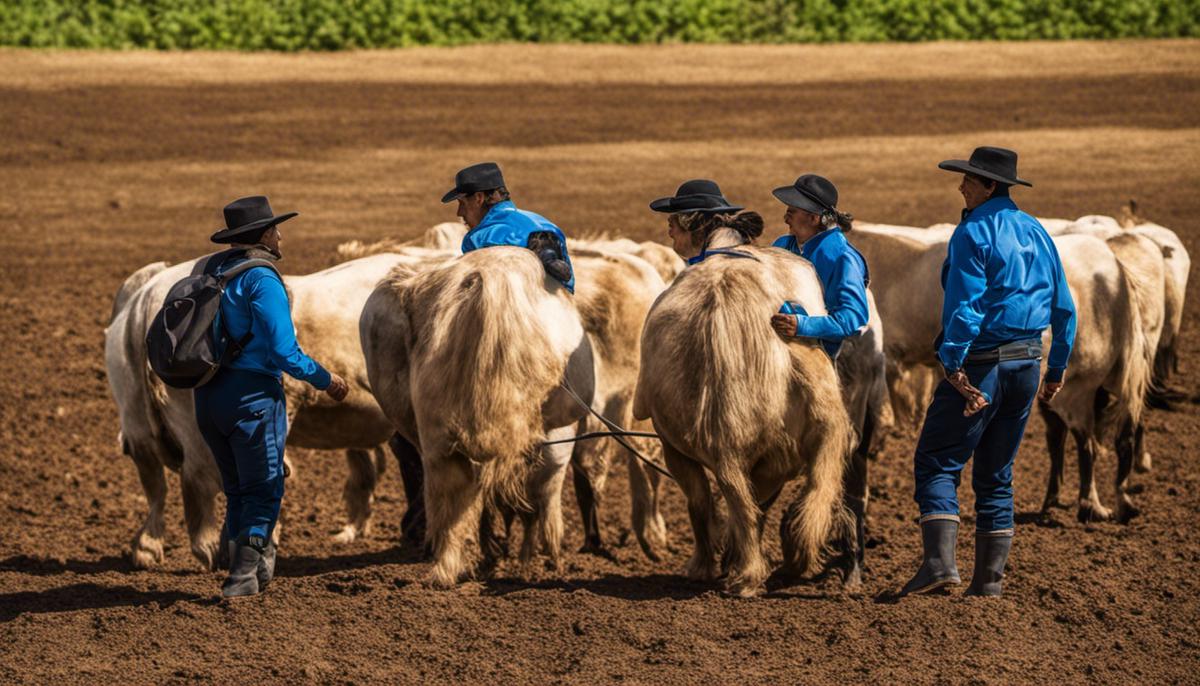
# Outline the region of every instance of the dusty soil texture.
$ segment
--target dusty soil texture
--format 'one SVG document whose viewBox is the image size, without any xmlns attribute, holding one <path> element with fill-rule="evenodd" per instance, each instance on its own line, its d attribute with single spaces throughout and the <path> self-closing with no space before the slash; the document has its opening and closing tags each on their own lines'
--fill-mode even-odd
<svg viewBox="0 0 1200 686">
<path fill-rule="evenodd" d="M 303 56 L 0 51 L 0 595 L 0 683 L 329 682 L 937 683 L 1090 682 L 1196 683 L 1200 659 L 1200 536 L 1198 532 L 1200 407 L 1191 403 L 1148 416 L 1154 473 L 1136 476 L 1142 515 L 1127 526 L 1077 523 L 1072 509 L 1038 516 L 1046 473 L 1043 424 L 1033 418 L 1015 469 L 1019 526 L 1003 599 L 977 602 L 959 595 L 887 602 L 916 566 L 919 550 L 911 472 L 912 431 L 894 436 L 873 468 L 867 579 L 859 592 L 844 592 L 837 583 L 772 581 L 767 597 L 735 600 L 679 575 L 690 550 L 690 530 L 678 490 L 665 487 L 672 548 L 661 564 L 647 561 L 627 534 L 629 501 L 619 469 L 603 502 L 603 523 L 616 561 L 570 553 L 565 574 L 528 579 L 506 565 L 495 578 L 439 593 L 421 585 L 426 566 L 397 547 L 404 497 L 394 465 L 381 482 L 374 537 L 341 548 L 330 540 L 342 523 L 342 454 L 299 450 L 284 509 L 284 547 L 275 584 L 260 600 L 219 602 L 220 574 L 198 571 L 183 533 L 177 478 L 171 477 L 167 561 L 158 571 L 133 571 L 124 555 L 146 507 L 132 464 L 116 446 L 117 418 L 105 377 L 101 346 L 113 292 L 129 272 L 153 260 L 179 261 L 205 251 L 225 201 L 266 192 L 276 208 L 303 213 L 285 226 L 286 271 L 300 274 L 330 265 L 340 240 L 410 236 L 454 213 L 437 202 L 458 168 L 487 158 L 502 162 L 517 202 L 557 220 L 570 235 L 602 232 L 665 240 L 665 223 L 645 206 L 689 177 L 712 176 L 736 200 L 767 215 L 772 236 L 782 233 L 782 210 L 768 191 L 812 170 L 836 180 L 844 208 L 864 220 L 920 226 L 958 218 L 957 179 L 934 166 L 984 143 L 1019 149 L 1023 175 L 1037 186 L 1015 192 L 1019 204 L 1042 216 L 1114 215 L 1132 197 L 1144 217 L 1177 230 L 1194 255 L 1200 251 L 1200 42 L 1121 43 L 701 48 L 506 47 Z M 1179 387 L 1190 393 L 1200 378 L 1195 296 L 1188 303 Z M 1113 458 L 1099 465 L 1103 499 L 1112 505 Z M 968 516 L 958 558 L 965 577 L 972 568 Z M 568 548 L 582 543 L 570 491 Z M 780 557 L 772 519 L 771 555 Z"/>
</svg>

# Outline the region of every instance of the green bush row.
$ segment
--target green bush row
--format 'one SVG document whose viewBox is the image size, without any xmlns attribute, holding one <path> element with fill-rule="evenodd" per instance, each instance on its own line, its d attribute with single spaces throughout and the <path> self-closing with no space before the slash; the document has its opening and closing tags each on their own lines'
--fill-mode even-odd
<svg viewBox="0 0 1200 686">
<path fill-rule="evenodd" d="M 1067 39 L 1195 37 L 1200 34 L 1200 0 L 153 0 L 0 0 L 0 45 L 38 47 L 275 50 L 328 50 L 499 42 L 581 42 L 614 43 L 709 42 L 762 43 L 1000 39 Z"/>
</svg>

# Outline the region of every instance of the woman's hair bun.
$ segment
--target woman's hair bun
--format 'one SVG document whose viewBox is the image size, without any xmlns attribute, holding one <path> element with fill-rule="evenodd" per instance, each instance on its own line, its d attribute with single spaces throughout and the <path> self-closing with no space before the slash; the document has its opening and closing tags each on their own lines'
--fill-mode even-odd
<svg viewBox="0 0 1200 686">
<path fill-rule="evenodd" d="M 752 240 L 757 238 L 763 233 L 765 226 L 764 220 L 759 213 L 752 211 L 742 211 L 732 217 L 729 221 L 728 226 L 745 235 Z"/>
</svg>

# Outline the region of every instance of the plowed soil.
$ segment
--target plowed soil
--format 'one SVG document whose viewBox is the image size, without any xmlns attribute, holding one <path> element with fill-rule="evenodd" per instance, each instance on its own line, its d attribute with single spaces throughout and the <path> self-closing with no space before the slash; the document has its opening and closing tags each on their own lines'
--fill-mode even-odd
<svg viewBox="0 0 1200 686">
<path fill-rule="evenodd" d="M 1200 254 L 1200 42 L 709 48 L 506 47 L 301 56 L 0 51 L 0 683 L 326 682 L 941 683 L 1196 683 L 1200 666 L 1200 536 L 1198 532 L 1200 407 L 1187 401 L 1148 416 L 1154 472 L 1135 476 L 1142 515 L 1127 525 L 1077 523 L 1073 509 L 1038 515 L 1047 470 L 1043 425 L 1033 418 L 1015 468 L 1018 530 L 1003 599 L 984 601 L 948 596 L 888 601 L 918 563 L 919 543 L 911 473 L 912 430 L 894 435 L 873 469 L 867 576 L 861 590 L 846 593 L 834 581 L 772 581 L 766 597 L 739 601 L 680 576 L 692 539 L 679 490 L 664 486 L 672 549 L 659 564 L 646 560 L 628 533 L 628 497 L 619 468 L 603 501 L 603 522 L 615 561 L 569 552 L 565 573 L 525 578 L 510 564 L 492 578 L 442 593 L 422 586 L 426 565 L 397 547 L 404 497 L 394 465 L 380 483 L 374 537 L 341 547 L 330 540 L 343 522 L 344 459 L 340 453 L 298 450 L 284 507 L 284 543 L 276 580 L 263 598 L 233 603 L 218 600 L 219 573 L 199 570 L 188 549 L 175 476 L 170 480 L 168 553 L 161 569 L 135 572 L 124 555 L 147 507 L 132 464 L 116 446 L 117 418 L 105 377 L 101 346 L 114 292 L 126 275 L 149 261 L 181 261 L 207 251 L 224 203 L 241 195 L 268 193 L 276 209 L 302 212 L 285 227 L 285 271 L 303 274 L 330 265 L 339 241 L 411 236 L 454 213 L 437 201 L 461 166 L 489 158 L 502 163 L 517 203 L 555 219 L 572 236 L 596 231 L 665 241 L 665 224 L 645 206 L 689 177 L 716 177 L 730 197 L 767 215 L 773 237 L 785 229 L 770 189 L 813 170 L 838 183 L 842 206 L 863 220 L 922 226 L 958 218 L 957 179 L 934 166 L 984 143 L 1014 147 L 1034 188 L 1016 191 L 1017 203 L 1040 216 L 1114 215 L 1132 197 L 1141 216 L 1177 230 L 1193 255 Z M 1200 378 L 1195 296 L 1188 301 L 1178 387 L 1190 394 Z M 1100 463 L 1101 498 L 1112 505 L 1113 457 Z M 968 516 L 958 555 L 965 577 L 972 567 Z M 568 549 L 582 543 L 573 504 L 568 504 Z M 779 560 L 777 536 L 769 525 L 772 559 Z"/>
</svg>

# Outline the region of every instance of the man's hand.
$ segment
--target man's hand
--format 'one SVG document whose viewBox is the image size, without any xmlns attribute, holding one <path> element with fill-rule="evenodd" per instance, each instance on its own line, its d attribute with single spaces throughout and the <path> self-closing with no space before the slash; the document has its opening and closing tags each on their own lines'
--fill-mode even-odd
<svg viewBox="0 0 1200 686">
<path fill-rule="evenodd" d="M 1062 381 L 1054 382 L 1046 381 L 1044 378 L 1038 397 L 1039 400 L 1045 403 L 1050 403 L 1062 387 Z"/>
<path fill-rule="evenodd" d="M 774 329 L 781 335 L 787 337 L 795 337 L 796 333 L 797 321 L 797 315 L 777 313 L 772 316 L 771 323 Z"/>
<path fill-rule="evenodd" d="M 946 375 L 950 384 L 966 399 L 963 416 L 972 416 L 987 406 L 989 402 L 983 393 L 972 385 L 964 371 L 960 369 Z"/>
<path fill-rule="evenodd" d="M 340 402 L 345 399 L 349 391 L 349 387 L 345 379 L 334 372 L 331 376 L 331 383 L 324 391 L 336 402 Z"/>
</svg>

